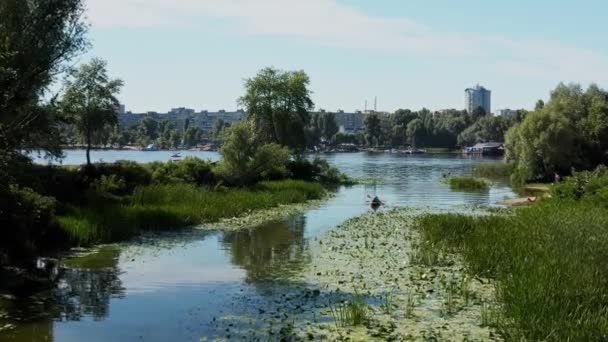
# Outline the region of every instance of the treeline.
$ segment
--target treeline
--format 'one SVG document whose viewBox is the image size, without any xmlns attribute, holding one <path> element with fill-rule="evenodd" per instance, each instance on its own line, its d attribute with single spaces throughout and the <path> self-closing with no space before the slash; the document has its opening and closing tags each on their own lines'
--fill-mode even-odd
<svg viewBox="0 0 608 342">
<path fill-rule="evenodd" d="M 340 132 L 333 113 L 314 113 L 306 129 L 307 147 L 312 148 L 321 144 L 331 145 L 340 144 L 354 144 L 362 146 L 379 147 L 402 147 L 406 146 L 423 147 L 431 147 L 453 149 L 460 147 L 470 146 L 480 142 L 504 142 L 506 132 L 517 123 L 521 122 L 528 112 L 525 110 L 518 110 L 513 116 L 494 116 L 485 112 L 482 108 L 477 108 L 472 114 L 466 111 L 450 110 L 435 113 L 425 108 L 419 111 L 412 111 L 408 109 L 400 109 L 391 114 L 379 113 L 366 114 L 363 132 Z"/>
</svg>

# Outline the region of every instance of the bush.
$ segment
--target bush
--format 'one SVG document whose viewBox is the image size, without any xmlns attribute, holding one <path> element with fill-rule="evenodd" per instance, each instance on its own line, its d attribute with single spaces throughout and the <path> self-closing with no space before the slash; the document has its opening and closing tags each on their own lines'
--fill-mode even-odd
<svg viewBox="0 0 608 342">
<path fill-rule="evenodd" d="M 132 192 L 136 187 L 151 184 L 152 178 L 152 173 L 147 167 L 139 163 L 131 161 L 118 161 L 114 163 L 102 164 L 94 164 L 90 175 L 91 179 L 90 182 L 101 179 L 101 177 L 105 175 L 107 177 L 113 175 L 120 179 L 124 180 L 125 185 L 124 190 L 121 194 L 127 194 Z M 86 173 L 86 169 L 83 168 L 79 171 Z"/>
<path fill-rule="evenodd" d="M 153 183 L 160 184 L 185 183 L 200 185 L 208 185 L 216 183 L 216 178 L 212 171 L 212 164 L 207 161 L 192 157 L 187 157 L 180 161 L 172 161 L 165 163 L 158 162 L 152 163 L 148 166 L 152 173 L 152 179 Z"/>
<path fill-rule="evenodd" d="M 330 185 L 345 184 L 353 184 L 352 180 L 342 173 L 336 168 L 332 166 L 324 159 L 316 158 L 311 162 L 303 158 L 299 158 L 289 162 L 288 167 L 290 178 L 309 181 L 315 181 Z"/>
<path fill-rule="evenodd" d="M 125 180 L 121 177 L 117 175 L 112 174 L 107 176 L 103 174 L 100 179 L 94 181 L 90 186 L 97 191 L 102 193 L 106 193 L 116 195 L 122 194 L 126 192 L 126 185 Z"/>
<path fill-rule="evenodd" d="M 601 165 L 593 171 L 585 171 L 573 173 L 573 175 L 566 178 L 563 182 L 555 184 L 552 188 L 552 195 L 559 199 L 579 200 L 583 200 L 605 206 L 608 205 L 608 167 Z"/>
<path fill-rule="evenodd" d="M 217 169 L 218 174 L 222 176 L 228 183 L 239 185 L 246 184 L 252 184 L 261 180 L 275 179 L 284 178 L 287 174 L 287 164 L 289 160 L 289 150 L 285 147 L 273 143 L 269 144 L 260 144 L 257 139 L 254 133 L 250 123 L 245 121 L 232 126 L 229 137 L 220 151 L 223 158 Z"/>
<path fill-rule="evenodd" d="M 41 250 L 50 246 L 57 232 L 54 217 L 56 202 L 54 198 L 43 196 L 28 188 L 21 188 L 15 185 L 0 186 L 0 264 L 7 263 L 15 264 L 32 262 Z"/>
</svg>

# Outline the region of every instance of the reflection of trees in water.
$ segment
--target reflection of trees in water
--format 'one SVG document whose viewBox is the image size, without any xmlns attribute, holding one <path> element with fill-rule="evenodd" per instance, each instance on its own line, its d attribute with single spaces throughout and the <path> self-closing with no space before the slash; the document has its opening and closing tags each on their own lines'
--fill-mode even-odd
<svg viewBox="0 0 608 342">
<path fill-rule="evenodd" d="M 254 283 L 275 280 L 285 280 L 299 271 L 311 260 L 304 235 L 305 227 L 305 218 L 302 214 L 283 222 L 278 222 L 264 225 L 254 229 L 224 233 L 221 242 L 230 251 L 232 263 L 243 268 L 247 273 L 246 281 Z"/>
<path fill-rule="evenodd" d="M 56 302 L 57 308 L 57 318 L 64 320 L 79 320 L 85 315 L 91 315 L 94 320 L 103 320 L 108 314 L 110 298 L 123 297 L 125 289 L 123 288 L 119 275 L 119 270 L 117 266 L 120 250 L 116 247 L 111 253 L 104 262 L 111 267 L 95 268 L 62 268 L 59 275 L 57 286 L 53 292 L 53 297 Z"/>
</svg>

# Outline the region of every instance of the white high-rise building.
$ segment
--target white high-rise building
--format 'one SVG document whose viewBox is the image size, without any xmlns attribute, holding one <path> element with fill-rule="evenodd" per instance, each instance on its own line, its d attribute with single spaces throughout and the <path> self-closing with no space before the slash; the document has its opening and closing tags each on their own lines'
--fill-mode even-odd
<svg viewBox="0 0 608 342">
<path fill-rule="evenodd" d="M 491 113 L 491 91 L 477 84 L 475 88 L 467 88 L 465 91 L 465 108 L 468 113 L 472 113 L 476 108 L 480 107 L 484 109 L 487 115 Z"/>
</svg>

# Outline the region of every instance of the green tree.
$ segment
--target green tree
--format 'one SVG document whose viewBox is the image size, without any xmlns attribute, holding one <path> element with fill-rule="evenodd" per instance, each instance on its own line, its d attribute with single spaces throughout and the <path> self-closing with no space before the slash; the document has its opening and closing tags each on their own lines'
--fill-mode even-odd
<svg viewBox="0 0 608 342">
<path fill-rule="evenodd" d="M 380 119 L 377 114 L 370 114 L 366 116 L 364 122 L 366 134 L 366 137 L 368 141 L 368 145 L 373 145 L 378 146 L 382 132 L 381 123 Z"/>
<path fill-rule="evenodd" d="M 542 110 L 545 104 L 543 100 L 541 99 L 540 99 L 536 102 L 535 107 L 535 111 L 537 111 Z"/>
<path fill-rule="evenodd" d="M 287 173 L 287 163 L 289 160 L 289 148 L 273 143 L 266 144 L 260 143 L 255 134 L 252 123 L 248 121 L 244 121 L 236 124 L 231 127 L 229 136 L 227 140 L 220 150 L 222 159 L 218 167 L 219 173 L 232 183 L 237 184 L 244 184 L 253 183 L 260 180 L 277 177 L 284 177 Z"/>
<path fill-rule="evenodd" d="M 159 122 L 148 116 L 143 118 L 138 127 L 138 140 L 141 146 L 145 146 L 157 140 L 159 136 Z"/>
<path fill-rule="evenodd" d="M 52 1 L 36 0 L 1 0 L 0 5 L 0 143 L 3 151 L 42 149 L 58 157 L 61 153 L 60 114 L 55 110 L 54 101 L 47 102 L 42 99 L 56 75 L 64 71 L 66 65 L 87 49 L 86 32 L 88 27 L 82 20 L 85 9 L 83 0 L 56 0 Z"/>
<path fill-rule="evenodd" d="M 323 136 L 327 142 L 332 142 L 335 135 L 339 132 L 339 128 L 336 122 L 335 114 L 333 113 L 326 113 L 323 117 L 323 123 L 322 127 L 323 131 Z"/>
<path fill-rule="evenodd" d="M 284 71 L 272 68 L 264 68 L 256 76 L 245 81 L 245 95 L 240 98 L 239 102 L 245 109 L 249 119 L 252 123 L 256 134 L 262 142 L 271 142 L 297 149 L 305 148 L 306 140 L 304 130 L 309 121 L 309 113 L 314 106 L 310 96 L 311 92 L 308 88 L 310 81 L 308 76 L 302 71 Z"/>
<path fill-rule="evenodd" d="M 470 119 L 470 123 L 475 123 L 475 122 L 488 114 L 483 107 L 476 107 L 471 114 Z"/>
<path fill-rule="evenodd" d="M 551 93 L 550 99 L 542 108 L 526 115 L 522 122 L 511 129 L 507 135 L 507 157 L 515 163 L 519 178 L 525 180 L 550 177 L 555 170 L 565 175 L 573 169 L 582 170 L 595 168 L 599 164 L 608 163 L 608 92 L 593 84 L 585 90 L 578 84 L 559 84 Z"/>
<path fill-rule="evenodd" d="M 406 133 L 408 138 L 408 142 L 415 148 L 423 140 L 425 133 L 425 129 L 423 121 L 419 118 L 416 118 L 408 123 L 406 130 Z"/>
<path fill-rule="evenodd" d="M 90 165 L 90 150 L 93 145 L 107 142 L 107 137 L 113 126 L 117 125 L 117 115 L 115 109 L 119 103 L 116 97 L 124 83 L 118 79 L 110 79 L 107 74 L 107 65 L 105 61 L 95 58 L 90 62 L 72 70 L 65 82 L 65 89 L 61 102 L 61 106 L 64 113 L 73 120 L 80 134 L 83 138 L 87 146 L 86 153 L 87 165 Z"/>
</svg>

